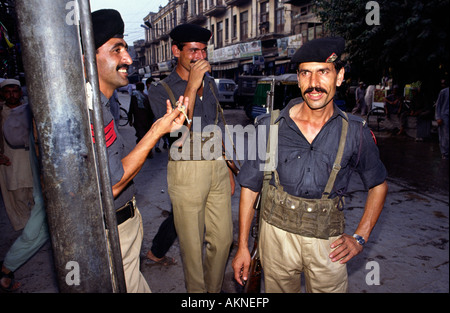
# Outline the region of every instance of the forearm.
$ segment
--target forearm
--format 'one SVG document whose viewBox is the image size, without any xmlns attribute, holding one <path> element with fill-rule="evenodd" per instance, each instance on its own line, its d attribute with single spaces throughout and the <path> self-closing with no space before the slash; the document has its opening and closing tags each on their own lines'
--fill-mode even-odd
<svg viewBox="0 0 450 313">
<path fill-rule="evenodd" d="M 254 206 L 255 200 L 257 199 L 258 193 L 242 186 L 241 191 L 239 217 L 239 230 L 238 249 L 234 257 L 232 264 L 235 279 L 240 285 L 244 285 L 245 281 L 248 279 L 248 275 L 251 259 L 248 246 L 249 233 L 252 221 L 255 213 Z"/>
<path fill-rule="evenodd" d="M 239 235 L 238 244 L 239 248 L 244 248 L 248 249 L 248 241 L 251 225 L 255 214 L 254 205 L 259 193 L 244 187 L 242 187 L 241 192 L 239 208 Z"/>
<path fill-rule="evenodd" d="M 367 242 L 373 229 L 380 215 L 384 205 L 388 189 L 386 181 L 381 184 L 374 187 L 369 190 L 367 198 L 363 215 L 357 228 L 355 233 L 363 237 Z"/>
<path fill-rule="evenodd" d="M 118 196 L 123 189 L 131 182 L 141 169 L 146 160 L 147 157 L 151 150 L 159 140 L 161 136 L 157 134 L 153 127 L 152 127 L 129 154 L 122 159 L 122 165 L 124 170 L 124 174 L 119 182 L 112 186 L 113 196 L 114 197 Z"/>
</svg>

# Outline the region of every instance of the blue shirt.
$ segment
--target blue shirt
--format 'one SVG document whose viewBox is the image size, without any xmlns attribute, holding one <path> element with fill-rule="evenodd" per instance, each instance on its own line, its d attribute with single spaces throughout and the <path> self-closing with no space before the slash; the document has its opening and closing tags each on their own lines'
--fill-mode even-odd
<svg viewBox="0 0 450 313">
<path fill-rule="evenodd" d="M 280 182 L 286 192 L 294 196 L 313 199 L 320 198 L 329 178 L 337 153 L 342 127 L 342 120 L 347 117 L 334 104 L 334 112 L 331 118 L 327 121 L 313 141 L 309 143 L 289 115 L 289 110 L 302 100 L 294 99 L 281 112 L 277 120 L 278 124 L 278 161 L 276 169 L 279 174 Z M 349 128 L 340 170 L 338 174 L 330 197 L 345 193 L 351 175 L 354 171 L 358 173 L 366 189 L 369 189 L 384 182 L 388 173 L 379 157 L 379 152 L 371 132 L 362 118 L 348 114 Z M 260 170 L 265 161 L 254 152 L 257 160 L 246 160 L 243 165 L 238 176 L 238 180 L 241 186 L 256 192 L 261 190 L 264 172 Z M 258 124 L 267 127 L 270 123 L 270 118 L 268 114 L 259 120 Z M 271 184 L 275 185 L 272 178 Z"/>
<path fill-rule="evenodd" d="M 118 131 L 117 126 L 115 125 L 113 116 L 109 108 L 109 100 L 101 93 L 102 112 L 107 150 L 109 170 L 110 174 L 111 186 L 115 185 L 120 181 L 124 174 L 123 166 L 121 161 L 126 155 L 124 140 Z M 132 180 L 128 185 L 114 200 L 114 205 L 116 210 L 121 207 L 135 195 L 135 187 Z"/>
<path fill-rule="evenodd" d="M 197 129 L 198 126 L 202 130 L 209 125 L 214 125 L 215 123 L 217 111 L 217 103 L 213 93 L 212 92 L 209 84 L 211 80 L 217 96 L 218 94 L 218 90 L 213 78 L 205 76 L 204 83 L 203 94 L 202 98 L 196 95 L 193 117 L 201 117 L 201 125 L 195 125 L 195 119 L 192 129 Z M 160 82 L 155 82 L 150 86 L 148 94 L 151 107 L 155 115 L 156 119 L 161 118 L 166 112 L 166 100 L 170 99 L 168 94 Z M 179 97 L 184 94 L 187 86 L 187 81 L 182 80 L 175 69 L 164 81 L 168 84 L 174 95 L 176 101 L 178 101 Z M 219 116 L 218 125 L 223 124 Z"/>
</svg>

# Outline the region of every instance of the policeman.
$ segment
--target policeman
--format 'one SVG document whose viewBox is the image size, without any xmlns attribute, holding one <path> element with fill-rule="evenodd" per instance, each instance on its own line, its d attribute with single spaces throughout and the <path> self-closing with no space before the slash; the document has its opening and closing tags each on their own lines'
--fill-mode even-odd
<svg viewBox="0 0 450 313">
<path fill-rule="evenodd" d="M 341 58 L 345 45 L 343 38 L 322 38 L 307 42 L 296 52 L 291 61 L 297 64 L 298 85 L 301 90 L 302 98 L 293 99 L 274 121 L 278 128 L 278 161 L 267 189 L 263 208 L 259 244 L 261 261 L 264 271 L 266 292 L 300 292 L 300 272 L 304 273 L 307 292 L 347 292 L 347 277 L 346 262 L 361 252 L 364 245 L 368 240 L 382 210 L 387 192 L 386 170 L 379 157 L 379 153 L 370 131 L 361 118 L 342 112 L 333 101 L 337 88 L 344 80 L 344 70 Z M 250 260 L 248 245 L 249 228 L 254 214 L 253 205 L 262 186 L 264 173 L 261 169 L 265 161 L 248 159 L 243 165 L 237 180 L 241 183 L 239 246 L 233 264 L 236 280 L 241 284 L 247 279 Z M 368 190 L 364 213 L 353 235 L 345 234 L 342 202 L 352 172 L 357 172 Z M 269 126 L 271 116 L 264 116 L 258 124 Z"/>
<path fill-rule="evenodd" d="M 147 282 L 139 270 L 139 257 L 143 236 L 142 219 L 134 198 L 136 192 L 133 180 L 142 167 L 149 153 L 153 147 L 164 134 L 169 132 L 175 127 L 181 127 L 185 119 L 181 111 L 177 109 L 173 110 L 169 102 L 166 107 L 166 114 L 153 124 L 151 128 L 139 142 L 132 151 L 126 154 L 124 142 L 118 131 L 109 107 L 109 100 L 117 88 L 128 85 L 128 66 L 132 64 L 132 60 L 127 50 L 128 46 L 123 38 L 124 24 L 119 12 L 109 9 L 94 11 L 92 17 L 98 74 L 101 94 L 102 110 L 113 196 L 116 210 L 118 228 L 127 292 L 150 292 Z M 180 102 L 188 107 L 188 99 L 179 98 Z"/>
<path fill-rule="evenodd" d="M 207 134 L 202 132 L 205 128 L 220 124 L 218 101 L 216 97 L 218 91 L 214 81 L 207 73 L 212 70 L 207 58 L 207 43 L 211 37 L 210 31 L 197 25 L 183 24 L 174 28 L 170 34 L 172 41 L 172 53 L 177 59 L 177 66 L 168 77 L 150 87 L 149 96 L 152 109 L 156 116 L 168 97 L 174 99 L 181 95 L 187 96 L 191 100 L 187 112 L 189 119 L 193 121 L 185 126 L 189 133 L 183 144 L 183 154 L 178 156 L 180 138 L 171 144 L 167 177 L 169 194 L 173 207 L 174 221 L 179 240 L 184 269 L 186 288 L 188 292 L 205 292 L 216 293 L 221 291 L 225 268 L 232 240 L 231 195 L 233 179 L 224 160 L 216 158 L 217 154 L 221 156 L 222 146 L 219 140 L 218 151 L 206 151 L 205 146 L 219 137 L 208 138 Z M 206 243 L 206 252 L 203 260 L 204 239 Z M 210 145 L 216 149 L 218 145 Z"/>
</svg>

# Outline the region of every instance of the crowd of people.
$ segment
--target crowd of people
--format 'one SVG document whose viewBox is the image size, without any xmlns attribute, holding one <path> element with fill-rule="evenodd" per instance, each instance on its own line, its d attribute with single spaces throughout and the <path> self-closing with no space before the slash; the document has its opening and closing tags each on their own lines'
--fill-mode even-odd
<svg viewBox="0 0 450 313">
<path fill-rule="evenodd" d="M 182 24 L 170 31 L 172 53 L 178 60 L 174 70 L 165 80 L 138 83 L 130 95 L 129 123 L 135 128 L 136 146 L 125 154 L 123 137 L 118 136 L 106 145 L 114 205 L 117 212 L 117 221 L 127 292 L 151 292 L 147 280 L 140 271 L 140 252 L 144 235 L 142 219 L 135 199 L 136 189 L 133 180 L 153 151 L 160 151 L 159 144 L 170 150 L 167 171 L 168 190 L 171 202 L 171 213 L 161 225 L 146 256 L 149 260 L 164 265 L 176 264 L 176 260 L 165 255 L 175 239 L 179 240 L 186 290 L 191 293 L 221 293 L 225 270 L 233 238 L 231 199 L 237 182 L 241 188 L 238 250 L 232 264 L 235 280 L 242 285 L 247 281 L 251 256 L 248 249 L 249 236 L 256 199 L 261 195 L 262 203 L 259 253 L 264 271 L 266 292 L 298 292 L 300 288 L 299 273 L 305 274 L 307 292 L 346 292 L 348 284 L 346 263 L 363 251 L 382 211 L 388 188 L 386 181 L 387 173 L 369 129 L 357 112 L 365 116 L 370 109 L 372 88 L 360 83 L 355 95 L 356 105 L 352 115 L 342 111 L 333 101 L 338 87 L 343 83 L 345 71 L 342 57 L 346 42 L 341 38 L 330 37 L 312 40 L 304 44 L 291 59 L 296 65 L 302 98 L 293 99 L 284 109 L 258 119 L 257 125 L 268 127 L 278 125 L 277 139 L 278 167 L 263 172 L 266 158 L 245 161 L 236 177 L 220 153 L 217 159 L 201 153 L 200 159 L 194 158 L 193 140 L 200 136 L 202 147 L 217 139 L 195 131 L 210 125 L 223 126 L 217 88 L 209 74 L 211 66 L 207 59 L 207 46 L 212 34 L 209 30 L 193 24 Z M 49 238 L 40 178 L 38 137 L 29 105 L 23 102 L 21 83 L 8 78 L 0 84 L 4 102 L 1 113 L 0 177 L 2 196 L 8 216 L 15 230 L 22 232 L 1 263 L 0 288 L 6 291 L 17 291 L 21 285 L 15 280 L 14 271 L 30 258 Z M 107 8 L 92 13 L 97 65 L 104 126 L 118 133 L 118 109 L 117 88 L 128 85 L 127 70 L 132 63 L 124 37 L 124 24 L 119 12 Z M 351 234 L 344 233 L 343 198 L 346 194 L 350 175 L 355 172 L 360 175 L 368 193 L 363 215 Z M 438 123 L 443 157 L 448 157 L 448 87 L 441 92 L 436 103 L 435 117 Z M 433 116 L 425 98 L 420 96 L 420 91 L 415 89 L 410 114 L 427 121 Z M 402 102 L 395 87 L 392 94 L 385 98 L 387 116 L 402 113 Z M 189 146 L 187 158 L 177 159 L 170 153 L 183 150 Z M 169 132 L 179 133 L 179 138 L 167 137 Z M 424 122 L 421 130 L 428 131 Z"/>
<path fill-rule="evenodd" d="M 447 81 L 443 79 L 441 83 L 442 94 L 435 100 L 430 92 L 420 81 L 412 84 L 404 91 L 399 85 L 387 86 L 377 86 L 386 94 L 382 100 L 386 119 L 384 127 L 396 135 L 407 135 L 407 129 L 412 127 L 415 131 L 414 137 L 416 141 L 430 140 L 432 133 L 432 126 L 434 119 L 437 123 L 439 136 L 441 144 L 442 156 L 445 160 L 448 156 L 448 148 L 446 151 L 445 144 L 442 148 L 442 143 L 448 141 L 448 139 L 443 131 L 446 118 L 448 110 L 444 101 L 445 95 L 445 90 L 448 86 Z M 374 93 L 376 89 L 376 85 L 372 84 L 368 86 L 361 81 L 355 91 L 355 105 L 351 110 L 352 114 L 356 114 L 365 117 L 369 114 L 371 110 L 376 109 L 372 105 L 374 101 Z M 414 118 L 414 124 L 409 126 L 410 117 Z M 407 96 L 406 92 L 410 93 Z"/>
</svg>

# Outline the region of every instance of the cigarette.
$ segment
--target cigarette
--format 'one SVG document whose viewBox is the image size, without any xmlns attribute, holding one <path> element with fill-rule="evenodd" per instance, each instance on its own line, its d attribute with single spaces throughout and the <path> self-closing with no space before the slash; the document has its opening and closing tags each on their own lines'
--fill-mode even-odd
<svg viewBox="0 0 450 313">
<path fill-rule="evenodd" d="M 186 110 L 184 105 L 181 105 L 181 104 L 178 100 L 176 104 L 177 106 L 177 107 L 184 115 L 188 124 L 191 124 L 192 121 L 189 119 L 186 113 Z"/>
</svg>

